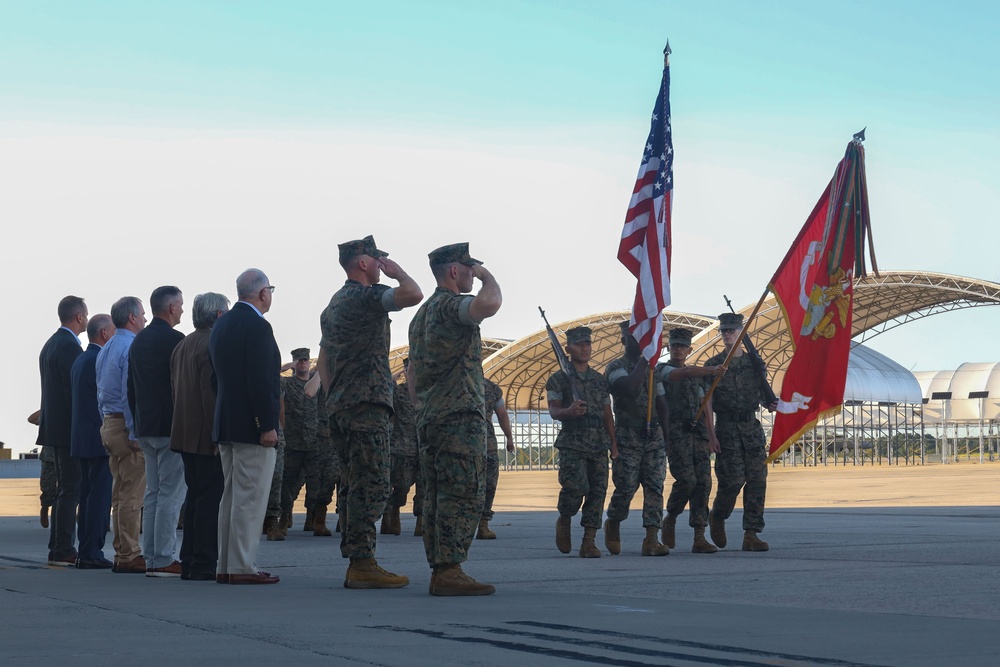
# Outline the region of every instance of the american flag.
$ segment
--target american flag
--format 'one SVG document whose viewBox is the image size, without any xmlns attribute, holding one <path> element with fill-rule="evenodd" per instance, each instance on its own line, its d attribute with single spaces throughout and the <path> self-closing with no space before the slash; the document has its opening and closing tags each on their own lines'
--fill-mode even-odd
<svg viewBox="0 0 1000 667">
<path fill-rule="evenodd" d="M 662 311 L 670 302 L 670 283 L 672 172 L 673 155 L 669 95 L 669 66 L 665 65 L 660 89 L 652 115 L 650 129 L 625 221 L 618 251 L 618 260 L 638 279 L 629 329 L 640 345 L 643 355 L 651 365 L 656 365 L 662 350 Z"/>
</svg>

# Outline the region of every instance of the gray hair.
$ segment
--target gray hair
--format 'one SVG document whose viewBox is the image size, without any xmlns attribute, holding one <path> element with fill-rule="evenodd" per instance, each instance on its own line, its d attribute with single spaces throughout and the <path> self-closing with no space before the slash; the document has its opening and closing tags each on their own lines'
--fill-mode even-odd
<svg viewBox="0 0 1000 667">
<path fill-rule="evenodd" d="M 130 315 L 139 316 L 143 304 L 139 298 L 132 296 L 127 296 L 121 298 L 114 303 L 111 308 L 111 316 L 113 324 L 118 328 L 123 328 L 128 324 Z"/>
<path fill-rule="evenodd" d="M 87 329 L 88 340 L 96 340 L 100 334 L 100 331 L 112 324 L 111 316 L 106 314 L 98 314 L 90 318 Z"/>
<path fill-rule="evenodd" d="M 214 325 L 218 318 L 219 311 L 227 311 L 231 301 L 225 296 L 218 293 L 209 292 L 197 295 L 194 300 L 192 310 L 192 320 L 196 329 L 211 329 Z"/>
<path fill-rule="evenodd" d="M 254 268 L 246 269 L 237 279 L 236 284 L 238 298 L 242 300 L 256 296 L 261 290 L 269 286 L 269 281 L 266 275 L 261 270 Z"/>
</svg>

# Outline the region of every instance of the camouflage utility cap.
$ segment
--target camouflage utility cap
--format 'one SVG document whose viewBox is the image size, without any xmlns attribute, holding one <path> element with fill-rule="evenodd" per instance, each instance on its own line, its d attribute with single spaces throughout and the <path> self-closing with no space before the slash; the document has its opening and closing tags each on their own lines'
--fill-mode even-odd
<svg viewBox="0 0 1000 667">
<path fill-rule="evenodd" d="M 585 342 L 591 342 L 591 328 L 581 326 L 570 329 L 566 332 L 567 340 L 567 344 L 571 344 Z"/>
<path fill-rule="evenodd" d="M 726 331 L 741 330 L 743 323 L 743 315 L 738 313 L 722 313 L 719 317 L 719 329 L 724 332 Z"/>
<path fill-rule="evenodd" d="M 459 243 L 443 246 L 434 250 L 428 255 L 430 266 L 454 263 L 455 262 L 470 266 L 484 263 L 482 261 L 472 258 L 469 254 L 469 244 L 467 243 Z"/>
<path fill-rule="evenodd" d="M 298 348 L 291 351 L 291 356 L 294 361 L 305 359 L 307 360 L 311 358 L 310 352 L 309 348 Z"/>
<path fill-rule="evenodd" d="M 678 345 L 691 346 L 692 334 L 690 330 L 682 328 L 675 328 L 669 331 L 669 345 Z"/>
<path fill-rule="evenodd" d="M 340 259 L 344 260 L 361 255 L 367 255 L 375 258 L 386 257 L 388 253 L 378 249 L 373 236 L 369 235 L 359 240 L 355 240 L 344 243 L 338 245 Z"/>
</svg>

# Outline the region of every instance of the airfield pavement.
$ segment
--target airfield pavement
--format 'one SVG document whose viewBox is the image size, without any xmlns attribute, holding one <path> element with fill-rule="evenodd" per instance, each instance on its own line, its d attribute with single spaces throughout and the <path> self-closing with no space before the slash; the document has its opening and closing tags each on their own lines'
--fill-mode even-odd
<svg viewBox="0 0 1000 667">
<path fill-rule="evenodd" d="M 622 525 L 623 553 L 608 556 L 599 532 L 600 560 L 560 554 L 554 546 L 556 475 L 554 471 L 502 472 L 492 525 L 499 539 L 474 541 L 465 571 L 497 586 L 497 594 L 482 598 L 438 598 L 427 595 L 429 572 L 410 514 L 404 514 L 402 536 L 378 536 L 379 563 L 412 579 L 402 590 L 356 591 L 341 587 L 346 563 L 340 558 L 337 538 L 318 538 L 302 531 L 301 506 L 286 542 L 260 542 L 259 565 L 282 578 L 275 586 L 231 586 L 51 567 L 46 564 L 47 532 L 38 525 L 37 479 L 0 479 L 0 665 L 186 664 L 239 665 L 571 665 L 996 665 L 1000 651 L 1000 463 L 965 462 L 916 466 L 773 467 L 769 476 L 766 540 L 772 545 L 768 553 L 741 552 L 740 508 L 728 522 L 729 546 L 715 555 L 692 555 L 686 513 L 678 523 L 678 545 L 667 558 L 640 557 L 640 512 L 634 511 Z M 577 547 L 582 531 L 576 519 L 572 537 Z M 641 491 L 632 506 L 641 508 Z"/>
</svg>

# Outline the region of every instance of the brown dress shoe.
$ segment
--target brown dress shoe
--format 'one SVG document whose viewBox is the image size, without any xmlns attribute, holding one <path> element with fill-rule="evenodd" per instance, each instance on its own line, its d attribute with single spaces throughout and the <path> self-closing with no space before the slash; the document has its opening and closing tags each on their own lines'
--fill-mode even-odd
<svg viewBox="0 0 1000 667">
<path fill-rule="evenodd" d="M 140 555 L 128 561 L 119 561 L 118 567 L 113 570 L 117 573 L 146 573 L 146 564 L 144 558 Z"/>
<path fill-rule="evenodd" d="M 182 573 L 182 568 L 180 562 L 174 561 L 169 565 L 164 567 L 147 569 L 146 574 L 147 577 L 166 578 L 180 577 Z"/>
<path fill-rule="evenodd" d="M 215 579 L 216 583 L 223 584 L 230 584 L 230 574 L 225 574 L 217 573 Z"/>
<path fill-rule="evenodd" d="M 231 585 L 254 584 L 274 584 L 279 582 L 280 578 L 276 575 L 272 575 L 269 573 L 261 571 L 251 574 L 229 574 L 229 582 Z"/>
</svg>

